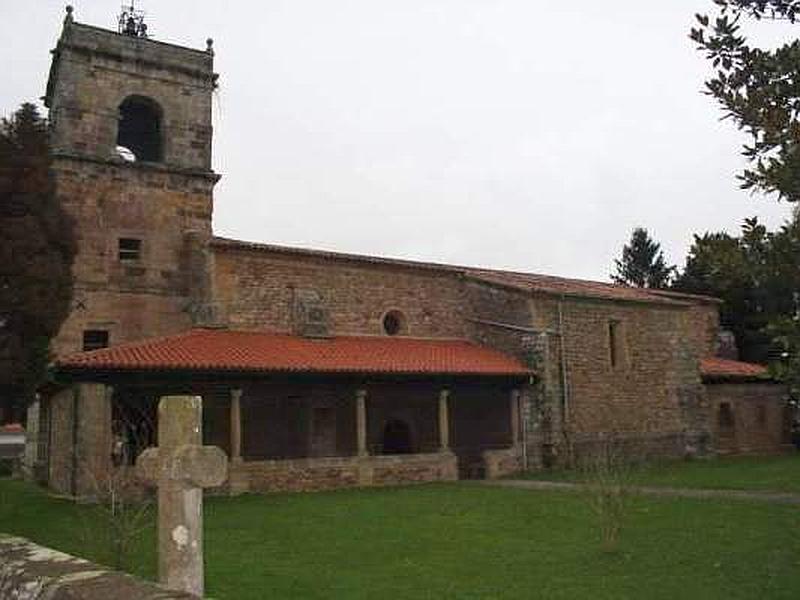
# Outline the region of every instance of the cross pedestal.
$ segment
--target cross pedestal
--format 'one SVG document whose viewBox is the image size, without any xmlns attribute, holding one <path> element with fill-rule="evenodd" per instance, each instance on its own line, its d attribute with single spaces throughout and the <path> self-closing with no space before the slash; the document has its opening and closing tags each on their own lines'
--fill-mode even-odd
<svg viewBox="0 0 800 600">
<path fill-rule="evenodd" d="M 202 597 L 204 592 L 203 549 L 202 542 L 203 488 L 219 486 L 226 480 L 228 462 L 225 453 L 216 446 L 202 446 L 202 402 L 199 396 L 166 396 L 161 398 L 158 409 L 158 447 L 145 450 L 137 460 L 138 473 L 142 479 L 158 487 L 158 561 L 160 582 L 172 589 L 189 592 Z"/>
</svg>

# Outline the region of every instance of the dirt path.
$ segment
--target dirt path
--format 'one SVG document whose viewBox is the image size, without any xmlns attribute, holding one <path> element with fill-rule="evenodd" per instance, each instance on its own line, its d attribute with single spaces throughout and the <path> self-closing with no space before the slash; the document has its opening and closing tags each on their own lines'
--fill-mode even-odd
<svg viewBox="0 0 800 600">
<path fill-rule="evenodd" d="M 630 486 L 630 491 L 638 495 L 664 497 L 674 497 L 700 499 L 744 500 L 777 504 L 800 505 L 800 494 L 738 490 L 674 488 L 662 487 Z M 591 484 L 530 480 L 489 480 L 477 482 L 481 485 L 504 487 L 533 490 L 582 491 L 589 488 Z"/>
</svg>

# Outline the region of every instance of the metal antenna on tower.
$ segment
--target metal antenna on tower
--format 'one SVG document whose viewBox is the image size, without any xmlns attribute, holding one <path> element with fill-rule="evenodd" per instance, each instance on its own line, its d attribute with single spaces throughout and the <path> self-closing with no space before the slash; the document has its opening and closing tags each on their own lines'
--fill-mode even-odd
<svg viewBox="0 0 800 600">
<path fill-rule="evenodd" d="M 118 21 L 118 32 L 121 34 L 135 37 L 148 38 L 147 26 L 144 21 L 145 15 L 144 11 L 135 9 L 134 0 L 130 0 L 130 5 L 122 5 Z"/>
</svg>

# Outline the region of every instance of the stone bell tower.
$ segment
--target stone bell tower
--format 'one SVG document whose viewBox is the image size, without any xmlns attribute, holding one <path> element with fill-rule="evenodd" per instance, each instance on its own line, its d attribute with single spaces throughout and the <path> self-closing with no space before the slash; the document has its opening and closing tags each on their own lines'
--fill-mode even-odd
<svg viewBox="0 0 800 600">
<path fill-rule="evenodd" d="M 132 12 L 121 17 L 118 32 L 74 22 L 72 8 L 68 6 L 63 31 L 55 48 L 44 103 L 49 109 L 54 175 L 58 197 L 75 221 L 78 249 L 74 267 L 75 291 L 71 313 L 53 344 L 57 354 L 64 354 L 184 330 L 213 313 L 210 297 L 210 241 L 214 186 L 220 177 L 211 168 L 212 125 L 211 120 L 212 94 L 216 86 L 211 39 L 204 50 L 196 50 L 149 39 L 141 16 Z"/>
</svg>

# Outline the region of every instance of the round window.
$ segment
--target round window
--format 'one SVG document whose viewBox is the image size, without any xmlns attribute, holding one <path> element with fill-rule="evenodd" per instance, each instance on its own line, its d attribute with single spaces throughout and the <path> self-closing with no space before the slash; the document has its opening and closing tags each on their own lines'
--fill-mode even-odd
<svg viewBox="0 0 800 600">
<path fill-rule="evenodd" d="M 390 311 L 383 317 L 383 328 L 385 333 L 390 336 L 398 335 L 402 332 L 404 321 L 402 314 L 398 311 Z"/>
</svg>

